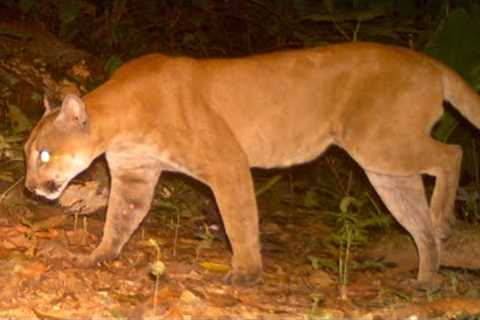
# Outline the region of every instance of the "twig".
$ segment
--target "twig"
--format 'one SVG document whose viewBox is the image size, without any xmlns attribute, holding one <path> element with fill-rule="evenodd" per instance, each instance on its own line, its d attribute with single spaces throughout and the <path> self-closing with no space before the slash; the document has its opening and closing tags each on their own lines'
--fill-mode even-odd
<svg viewBox="0 0 480 320">
<path fill-rule="evenodd" d="M 23 176 L 20 178 L 14 183 L 4 192 L 1 194 L 0 199 L 0 203 L 2 203 L 4 199 L 10 191 L 12 191 L 20 182 L 24 180 L 24 178 Z"/>
<path fill-rule="evenodd" d="M 350 21 L 365 22 L 379 18 L 384 16 L 388 13 L 388 9 L 382 8 L 362 10 L 350 10 L 338 13 L 339 12 L 334 12 L 329 8 L 326 9 L 330 12 L 326 14 L 312 14 L 302 17 L 302 20 L 308 20 L 316 22 L 341 22 Z"/>
<path fill-rule="evenodd" d="M 331 162 L 330 157 L 328 156 L 324 158 L 326 159 L 325 160 L 330 169 L 337 181 L 339 187 L 340 187 L 342 194 L 347 195 L 348 195 L 348 191 L 344 186 L 340 177 L 336 169 Z"/>
<path fill-rule="evenodd" d="M 177 256 L 176 255 L 176 250 L 178 238 L 178 231 L 180 224 L 180 213 L 178 209 L 176 210 L 177 216 L 177 220 L 175 225 L 174 236 L 173 254 L 173 257 Z"/>
<path fill-rule="evenodd" d="M 297 28 L 291 23 L 288 20 L 284 19 L 282 15 L 275 11 L 271 9 L 260 1 L 254 0 L 247 0 L 251 3 L 259 7 L 276 17 L 280 23 L 281 23 L 289 29 L 292 30 L 296 30 L 298 33 L 307 35 L 305 33 Z"/>
<path fill-rule="evenodd" d="M 270 189 L 277 183 L 282 179 L 282 175 L 278 174 L 280 175 L 276 175 L 269 179 L 265 184 L 260 187 L 256 193 L 257 198 L 258 197 Z"/>
<path fill-rule="evenodd" d="M 357 22 L 356 27 L 353 34 L 353 41 L 356 42 L 357 42 L 358 37 L 358 33 L 360 29 L 361 23 L 360 19 L 359 21 L 358 19 Z"/>
<path fill-rule="evenodd" d="M 350 35 L 349 37 L 348 34 L 342 29 L 338 23 L 334 20 L 333 23 L 335 27 L 340 33 L 341 34 L 344 36 L 347 41 L 351 41 Z"/>
</svg>

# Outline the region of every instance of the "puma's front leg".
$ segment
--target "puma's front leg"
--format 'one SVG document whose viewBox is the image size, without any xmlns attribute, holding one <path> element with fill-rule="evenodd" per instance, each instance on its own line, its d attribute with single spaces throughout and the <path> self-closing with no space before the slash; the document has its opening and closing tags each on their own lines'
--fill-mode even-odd
<svg viewBox="0 0 480 320">
<path fill-rule="evenodd" d="M 107 155 L 111 173 L 111 187 L 105 225 L 102 240 L 96 249 L 89 256 L 74 256 L 74 263 L 79 266 L 88 267 L 103 261 L 117 257 L 128 240 L 149 211 L 155 187 L 161 171 L 159 165 L 153 161 L 149 162 L 133 158 L 127 159 L 111 155 Z"/>
<path fill-rule="evenodd" d="M 226 281 L 232 284 L 241 285 L 252 285 L 256 284 L 262 280 L 262 264 L 260 247 L 258 213 L 253 185 L 250 170 L 245 161 L 242 161 L 238 166 L 233 163 L 229 163 L 218 169 L 214 177 L 210 183 L 220 211 L 226 231 L 228 237 L 233 251 L 232 262 L 232 271 L 226 276 Z"/>
</svg>

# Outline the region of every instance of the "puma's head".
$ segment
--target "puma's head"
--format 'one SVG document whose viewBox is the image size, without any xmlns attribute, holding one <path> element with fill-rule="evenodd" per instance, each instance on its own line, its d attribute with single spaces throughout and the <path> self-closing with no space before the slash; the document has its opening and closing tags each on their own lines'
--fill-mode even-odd
<svg viewBox="0 0 480 320">
<path fill-rule="evenodd" d="M 89 119 L 83 102 L 78 96 L 68 95 L 63 102 L 61 108 L 52 109 L 45 99 L 45 113 L 32 132 L 25 146 L 26 170 L 25 187 L 34 193 L 52 200 L 58 198 L 71 179 L 87 168 L 95 157 L 92 148 Z"/>
</svg>

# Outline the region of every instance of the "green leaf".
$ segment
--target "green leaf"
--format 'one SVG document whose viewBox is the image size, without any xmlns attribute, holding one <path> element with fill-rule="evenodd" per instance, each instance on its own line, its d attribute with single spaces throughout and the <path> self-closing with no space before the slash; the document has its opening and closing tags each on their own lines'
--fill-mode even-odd
<svg viewBox="0 0 480 320">
<path fill-rule="evenodd" d="M 320 257 L 312 256 L 307 256 L 307 258 L 310 262 L 313 268 L 316 269 L 321 269 L 321 268 L 329 270 L 336 272 L 337 268 L 336 261 L 332 259 L 329 259 Z"/>
<path fill-rule="evenodd" d="M 18 8 L 25 14 L 29 13 L 32 9 L 34 4 L 34 1 L 32 0 L 20 0 L 18 3 Z"/>
<path fill-rule="evenodd" d="M 74 21 L 79 17 L 81 9 L 81 2 L 79 1 L 73 0 L 67 1 L 63 0 L 61 4 L 58 9 L 58 17 L 62 24 L 68 24 Z"/>
<path fill-rule="evenodd" d="M 446 142 L 454 130 L 458 125 L 458 122 L 453 115 L 449 112 L 445 112 L 437 124 L 434 128 L 432 132 L 432 136 L 436 139 L 443 142 Z"/>
<path fill-rule="evenodd" d="M 313 189 L 309 189 L 306 193 L 304 198 L 303 205 L 307 208 L 311 209 L 312 208 L 319 207 L 321 201 L 318 193 Z"/>
<path fill-rule="evenodd" d="M 31 130 L 32 126 L 32 124 L 28 118 L 17 106 L 12 104 L 8 104 L 9 114 L 13 133 L 15 134 Z"/>
<path fill-rule="evenodd" d="M 122 59 L 117 55 L 113 55 L 109 57 L 104 66 L 104 70 L 110 77 L 114 72 L 114 71 L 118 69 L 123 63 Z"/>
<path fill-rule="evenodd" d="M 360 201 L 354 197 L 350 196 L 345 196 L 341 201 L 339 206 L 342 213 L 347 213 L 349 210 L 351 205 L 353 205 L 356 207 L 360 207 L 361 205 Z"/>
</svg>

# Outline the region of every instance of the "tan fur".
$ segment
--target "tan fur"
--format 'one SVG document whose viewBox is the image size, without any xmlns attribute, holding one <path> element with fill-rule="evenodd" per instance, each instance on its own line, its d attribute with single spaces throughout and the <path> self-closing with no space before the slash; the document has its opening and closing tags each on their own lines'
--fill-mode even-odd
<svg viewBox="0 0 480 320">
<path fill-rule="evenodd" d="M 76 97 L 67 97 L 60 110 L 48 110 L 26 144 L 27 170 L 26 187 L 40 194 L 56 197 L 66 183 L 100 154 L 105 153 L 111 172 L 111 190 L 103 239 L 90 256 L 79 259 L 79 264 L 88 265 L 116 256 L 148 211 L 156 182 L 162 171 L 171 170 L 184 172 L 208 184 L 213 190 L 233 249 L 231 282 L 254 282 L 259 279 L 262 267 L 260 252 L 258 220 L 250 167 L 284 167 L 313 160 L 332 144 L 342 147 L 362 166 L 387 206 L 415 239 L 420 257 L 418 280 L 430 282 L 439 265 L 440 241 L 448 226 L 457 187 L 462 153 L 459 147 L 439 143 L 430 137 L 430 130 L 443 113 L 442 102 L 447 99 L 476 126 L 480 126 L 480 97 L 451 69 L 423 55 L 406 49 L 365 43 L 349 43 L 320 48 L 275 53 L 236 59 L 213 59 L 199 60 L 183 57 L 172 58 L 158 54 L 144 56 L 122 66 L 109 81 L 84 97 L 83 102 Z M 433 175 L 436 179 L 436 187 L 428 207 L 420 174 Z M 38 163 L 38 153 L 47 148 L 53 158 L 47 163 Z"/>
</svg>

